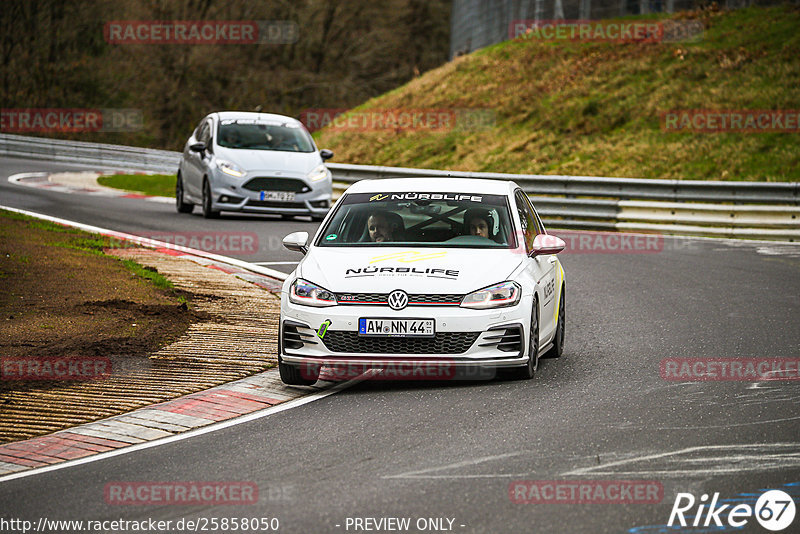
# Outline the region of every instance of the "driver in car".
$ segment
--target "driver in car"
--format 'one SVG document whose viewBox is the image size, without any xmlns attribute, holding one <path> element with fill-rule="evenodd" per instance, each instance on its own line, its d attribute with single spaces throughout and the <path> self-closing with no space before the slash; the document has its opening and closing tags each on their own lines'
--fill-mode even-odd
<svg viewBox="0 0 800 534">
<path fill-rule="evenodd" d="M 290 135 L 285 132 L 281 129 L 273 129 L 271 136 L 270 145 L 273 150 L 292 151 L 298 151 L 299 149 L 297 144 L 293 139 L 289 139 Z"/>
<path fill-rule="evenodd" d="M 223 133 L 222 140 L 225 146 L 236 148 L 240 147 L 242 143 L 240 135 L 238 131 L 234 129 L 229 128 Z"/>
<path fill-rule="evenodd" d="M 386 213 L 381 211 L 377 211 L 372 213 L 368 218 L 367 223 L 367 227 L 371 241 L 379 243 L 393 241 L 394 237 L 394 225 L 391 224 Z"/>
</svg>

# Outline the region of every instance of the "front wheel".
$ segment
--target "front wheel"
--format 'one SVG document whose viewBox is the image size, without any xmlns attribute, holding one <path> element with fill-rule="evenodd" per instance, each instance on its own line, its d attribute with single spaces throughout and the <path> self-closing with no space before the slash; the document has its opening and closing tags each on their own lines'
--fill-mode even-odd
<svg viewBox="0 0 800 534">
<path fill-rule="evenodd" d="M 203 191 L 202 204 L 202 209 L 203 217 L 209 219 L 218 218 L 220 212 L 212 210 L 212 199 L 210 187 L 209 182 L 206 180 L 204 183 Z"/>
<path fill-rule="evenodd" d="M 182 178 L 179 173 L 176 182 L 176 190 L 175 194 L 176 200 L 176 206 L 177 212 L 182 213 L 189 213 L 193 212 L 194 204 L 185 202 L 184 197 L 184 190 L 183 185 Z"/>
<path fill-rule="evenodd" d="M 538 299 L 534 298 L 532 308 L 528 350 L 529 360 L 523 367 L 509 369 L 509 378 L 525 380 L 533 378 L 538 367 L 539 337 L 539 320 Z"/>
<path fill-rule="evenodd" d="M 553 342 L 553 346 L 543 355 L 543 358 L 558 358 L 563 354 L 563 350 L 565 337 L 565 288 L 562 286 L 559 302 L 558 316 L 557 321 L 556 330 Z"/>
</svg>

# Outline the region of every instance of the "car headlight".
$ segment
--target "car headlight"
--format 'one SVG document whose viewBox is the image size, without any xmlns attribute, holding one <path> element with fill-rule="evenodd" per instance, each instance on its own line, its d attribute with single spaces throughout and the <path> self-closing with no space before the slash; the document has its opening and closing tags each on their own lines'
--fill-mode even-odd
<svg viewBox="0 0 800 534">
<path fill-rule="evenodd" d="M 331 292 L 321 287 L 302 279 L 296 279 L 290 286 L 289 298 L 292 303 L 303 305 L 318 307 L 334 306 L 337 304 L 335 295 Z"/>
<path fill-rule="evenodd" d="M 479 309 L 485 309 L 512 306 L 518 303 L 521 297 L 521 287 L 516 283 L 511 281 L 507 281 L 502 283 L 484 288 L 466 295 L 462 300 L 460 307 Z"/>
<path fill-rule="evenodd" d="M 321 164 L 310 172 L 308 176 L 309 180 L 314 181 L 318 181 L 326 178 L 329 172 L 326 166 Z"/>
<path fill-rule="evenodd" d="M 222 172 L 231 176 L 238 177 L 242 177 L 246 175 L 246 171 L 242 169 L 238 166 L 230 161 L 217 159 L 217 165 Z"/>
</svg>

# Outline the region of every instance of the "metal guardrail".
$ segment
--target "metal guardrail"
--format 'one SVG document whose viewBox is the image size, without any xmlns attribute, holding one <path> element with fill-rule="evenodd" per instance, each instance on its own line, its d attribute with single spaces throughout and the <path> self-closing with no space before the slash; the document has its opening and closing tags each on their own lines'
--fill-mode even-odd
<svg viewBox="0 0 800 534">
<path fill-rule="evenodd" d="M 176 173 L 181 154 L 178 152 L 131 147 L 120 145 L 103 144 L 32 137 L 7 134 L 0 134 L 0 155 L 17 156 L 61 162 L 95 165 L 118 169 L 132 169 L 171 173 Z"/>
<path fill-rule="evenodd" d="M 596 229 L 655 232 L 667 234 L 720 236 L 800 241 L 800 183 L 730 182 L 534 175 L 449 171 L 330 163 L 329 167 L 334 175 L 334 190 L 339 193 L 350 184 L 363 179 L 374 179 L 418 177 L 447 177 L 513 180 L 527 192 L 548 226 L 576 229 Z M 0 134 L 0 155 L 18 156 L 64 162 L 86 164 L 118 169 L 130 169 L 176 173 L 181 153 L 115 145 L 68 141 L 4 134 Z"/>
<path fill-rule="evenodd" d="M 700 201 L 742 203 L 776 203 L 800 205 L 800 183 L 762 182 L 732 182 L 591 177 L 546 175 L 529 175 L 494 173 L 430 170 L 360 165 L 329 164 L 336 180 L 350 183 L 367 178 L 440 177 L 477 178 L 514 181 L 530 194 L 541 195 L 585 196 L 624 199 L 645 199 L 667 201 Z"/>
<path fill-rule="evenodd" d="M 800 241 L 800 183 L 723 182 L 703 181 L 655 180 L 464 172 L 337 164 L 329 164 L 338 183 L 334 186 L 342 193 L 350 183 L 363 179 L 376 179 L 422 177 L 449 177 L 512 180 L 520 185 L 528 194 L 547 226 L 572 229 L 593 229 L 720 237 Z"/>
</svg>

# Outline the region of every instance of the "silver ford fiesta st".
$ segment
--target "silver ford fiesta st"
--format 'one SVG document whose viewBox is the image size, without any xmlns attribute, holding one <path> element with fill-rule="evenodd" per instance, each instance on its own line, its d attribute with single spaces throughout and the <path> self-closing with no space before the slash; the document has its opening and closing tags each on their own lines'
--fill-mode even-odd
<svg viewBox="0 0 800 534">
<path fill-rule="evenodd" d="M 323 219 L 331 206 L 332 176 L 323 162 L 334 155 L 330 150 L 318 150 L 312 138 L 300 121 L 283 115 L 249 112 L 214 112 L 202 119 L 186 143 L 180 162 L 176 185 L 176 207 L 179 213 L 191 213 L 196 204 L 201 206 L 204 218 L 215 218 L 223 211 L 277 214 L 285 216 L 308 215 L 317 220 Z"/>
</svg>

